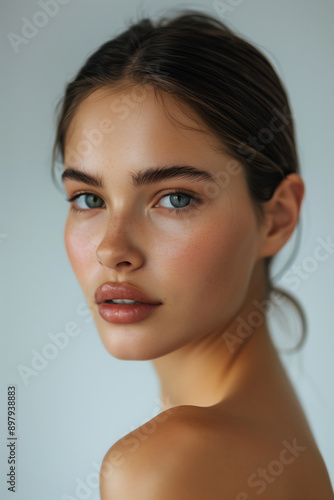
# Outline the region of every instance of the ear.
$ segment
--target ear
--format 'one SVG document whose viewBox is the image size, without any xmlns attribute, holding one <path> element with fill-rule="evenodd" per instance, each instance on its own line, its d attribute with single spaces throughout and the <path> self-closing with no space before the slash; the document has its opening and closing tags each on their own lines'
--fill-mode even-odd
<svg viewBox="0 0 334 500">
<path fill-rule="evenodd" d="M 265 217 L 263 224 L 263 236 L 258 257 L 260 258 L 274 255 L 282 248 L 289 239 L 297 225 L 301 208 L 302 201 L 305 193 L 305 186 L 301 177 L 297 173 L 292 173 L 285 177 L 277 187 L 272 197 L 269 201 L 262 203 Z"/>
</svg>

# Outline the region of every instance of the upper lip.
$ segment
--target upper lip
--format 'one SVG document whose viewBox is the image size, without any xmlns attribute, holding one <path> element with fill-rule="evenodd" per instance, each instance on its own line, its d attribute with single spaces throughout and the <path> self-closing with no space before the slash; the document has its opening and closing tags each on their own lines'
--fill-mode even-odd
<svg viewBox="0 0 334 500">
<path fill-rule="evenodd" d="M 142 291 L 134 286 L 127 283 L 118 283 L 106 282 L 97 289 L 95 293 L 95 300 L 97 304 L 99 304 L 108 300 L 119 299 L 124 299 L 133 300 L 139 302 L 153 304 L 161 304 L 161 302 L 154 300 L 149 297 Z"/>
</svg>

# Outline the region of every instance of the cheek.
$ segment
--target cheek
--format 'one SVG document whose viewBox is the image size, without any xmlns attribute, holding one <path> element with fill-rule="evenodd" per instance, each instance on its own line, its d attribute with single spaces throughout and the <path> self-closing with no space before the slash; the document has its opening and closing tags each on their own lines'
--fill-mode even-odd
<svg viewBox="0 0 334 500">
<path fill-rule="evenodd" d="M 232 222 L 229 218 L 220 218 L 219 223 L 216 218 L 211 217 L 202 221 L 201 225 L 185 227 L 181 231 L 170 233 L 169 238 L 160 242 L 160 247 L 157 251 L 164 263 L 164 280 L 174 286 L 176 295 L 182 294 L 186 297 L 191 295 L 192 299 L 198 300 L 203 304 L 213 304 L 217 301 L 224 300 L 234 302 L 245 294 L 253 268 L 255 255 L 256 239 L 255 227 L 251 218 L 237 217 L 236 212 Z"/>
<path fill-rule="evenodd" d="M 64 231 L 64 238 L 65 248 L 72 268 L 79 282 L 83 283 L 86 274 L 90 266 L 96 258 L 96 243 L 94 235 L 85 228 L 85 230 L 80 231 L 80 224 L 72 224 L 70 218 L 67 219 Z"/>
</svg>

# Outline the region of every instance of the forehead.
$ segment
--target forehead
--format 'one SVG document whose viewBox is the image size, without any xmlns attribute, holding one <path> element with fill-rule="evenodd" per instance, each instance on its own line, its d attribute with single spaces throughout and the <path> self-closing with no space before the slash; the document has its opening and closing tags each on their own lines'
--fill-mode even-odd
<svg viewBox="0 0 334 500">
<path fill-rule="evenodd" d="M 203 149 L 216 151 L 220 153 L 226 151 L 222 143 L 202 121 L 191 107 L 178 99 L 164 92 L 156 93 L 152 87 L 131 86 L 127 88 L 102 88 L 95 91 L 79 104 L 71 121 L 66 135 L 65 152 L 68 145 L 72 147 L 80 141 L 87 140 L 94 144 L 94 130 L 96 135 L 100 135 L 98 131 L 102 131 L 102 135 L 109 145 L 135 148 L 136 144 L 142 146 L 147 145 L 151 149 L 158 149 L 161 153 L 165 148 L 169 149 L 178 146 L 199 150 Z"/>
</svg>

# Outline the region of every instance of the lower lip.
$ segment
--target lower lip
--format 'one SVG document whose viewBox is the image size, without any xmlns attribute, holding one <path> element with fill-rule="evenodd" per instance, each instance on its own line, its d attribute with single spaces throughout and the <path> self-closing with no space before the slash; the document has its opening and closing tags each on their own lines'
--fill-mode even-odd
<svg viewBox="0 0 334 500">
<path fill-rule="evenodd" d="M 154 312 L 161 304 L 153 305 L 155 304 L 148 304 L 144 303 L 140 304 L 121 304 L 101 303 L 98 305 L 99 313 L 102 318 L 108 322 L 116 324 L 127 324 L 134 323 L 140 321 L 144 319 Z"/>
</svg>

